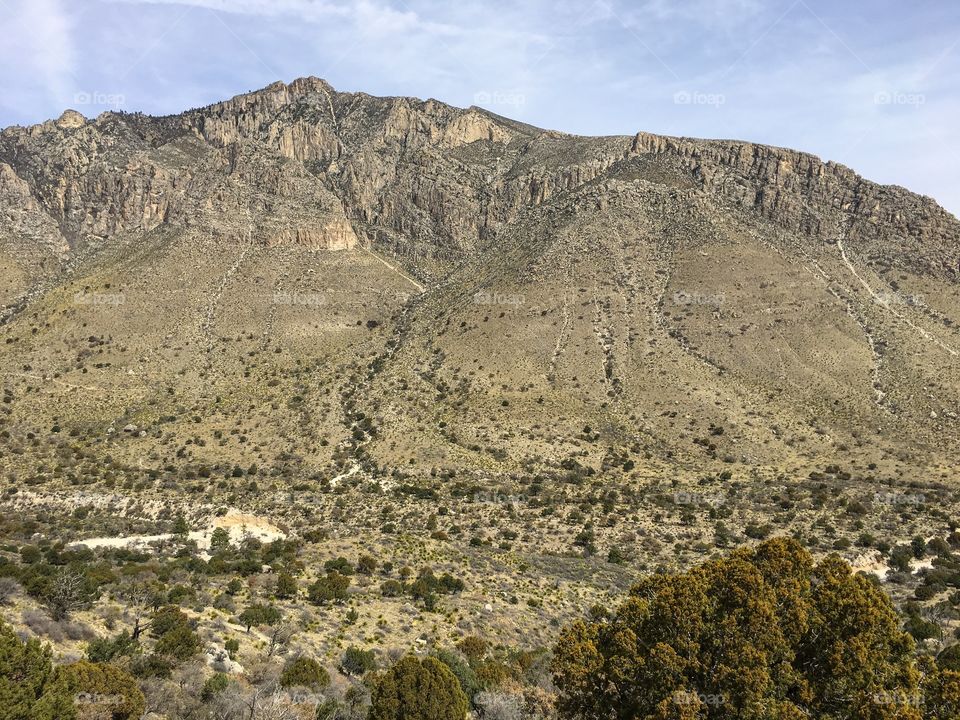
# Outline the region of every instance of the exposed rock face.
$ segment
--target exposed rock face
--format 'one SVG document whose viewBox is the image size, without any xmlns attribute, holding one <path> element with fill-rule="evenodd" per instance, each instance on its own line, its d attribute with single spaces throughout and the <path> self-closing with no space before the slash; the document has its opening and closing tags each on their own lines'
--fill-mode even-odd
<svg viewBox="0 0 960 720">
<path fill-rule="evenodd" d="M 87 120 L 82 114 L 72 109 L 69 109 L 64 111 L 60 117 L 56 122 L 57 126 L 63 129 L 74 129 L 79 128 L 86 124 Z"/>
<path fill-rule="evenodd" d="M 348 250 L 357 246 L 358 240 L 351 225 L 344 219 L 334 219 L 325 226 L 319 228 L 315 227 L 299 227 L 282 230 L 268 239 L 268 246 L 274 247 L 279 245 L 293 243 L 314 250 Z"/>
<path fill-rule="evenodd" d="M 865 180 L 843 165 L 822 161 L 813 155 L 785 149 L 739 142 L 689 140 L 637 133 L 630 153 L 660 155 L 679 159 L 697 179 L 703 188 L 746 208 L 753 209 L 782 226 L 825 241 L 845 237 L 867 254 L 879 253 L 883 243 L 897 243 L 904 252 L 903 262 L 957 278 L 960 271 L 960 250 L 957 246 L 957 220 L 929 198 L 921 197 L 899 187 L 882 186 Z"/>
<path fill-rule="evenodd" d="M 256 235 L 267 245 L 294 243 L 316 249 L 348 249 L 360 242 L 377 242 L 412 260 L 429 260 L 420 270 L 426 276 L 491 242 L 525 210 L 608 176 L 626 176 L 714 195 L 823 242 L 844 235 L 858 252 L 870 258 L 891 242 L 903 250 L 903 262 L 948 276 L 957 274 L 956 220 L 927 198 L 867 182 L 848 169 L 803 153 L 746 143 L 681 139 L 639 133 L 635 137 L 579 138 L 532 128 L 475 108 L 461 110 L 433 101 L 339 93 L 322 80 L 307 77 L 286 84 L 280 82 L 205 108 L 166 118 L 107 113 L 92 121 L 69 109 L 55 122 L 3 131 L 0 152 L 5 206 L 36 207 L 49 215 L 72 246 L 155 229 L 162 225 L 207 225 L 219 234 Z"/>
</svg>

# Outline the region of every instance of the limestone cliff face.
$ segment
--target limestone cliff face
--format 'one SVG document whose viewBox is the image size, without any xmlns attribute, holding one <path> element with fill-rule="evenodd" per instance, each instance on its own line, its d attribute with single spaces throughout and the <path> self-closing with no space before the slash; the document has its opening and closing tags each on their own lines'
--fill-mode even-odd
<svg viewBox="0 0 960 720">
<path fill-rule="evenodd" d="M 637 133 L 630 153 L 661 155 L 678 159 L 693 175 L 705 190 L 747 208 L 755 210 L 783 227 L 823 240 L 846 239 L 865 254 L 880 252 L 884 244 L 899 247 L 906 262 L 943 275 L 956 277 L 960 270 L 960 249 L 957 244 L 958 221 L 929 198 L 919 196 L 899 187 L 879 185 L 865 180 L 843 165 L 822 161 L 814 155 L 786 149 L 740 142 L 691 140 Z"/>
<path fill-rule="evenodd" d="M 321 227 L 305 227 L 285 228 L 269 236 L 267 242 L 268 246 L 273 247 L 286 244 L 293 244 L 313 250 L 347 250 L 355 248 L 358 243 L 358 239 L 350 223 L 343 219 L 338 218 Z"/>
<path fill-rule="evenodd" d="M 533 128 L 476 108 L 461 110 L 433 100 L 373 97 L 362 93 L 340 93 L 318 78 L 303 78 L 288 84 L 280 82 L 208 107 L 161 119 L 108 112 L 92 121 L 71 110 L 58 119 L 28 128 L 9 128 L 0 133 L 0 209 L 10 218 L 32 212 L 32 226 L 75 247 L 145 234 L 164 226 L 190 226 L 237 238 L 252 237 L 268 246 L 295 244 L 319 250 L 349 249 L 360 243 L 378 243 L 405 257 L 424 277 L 451 266 L 498 238 L 529 209 L 547 203 L 565 203 L 564 196 L 584 186 L 611 181 L 647 181 L 721 200 L 819 243 L 843 236 L 851 250 L 868 259 L 894 250 L 901 262 L 953 278 L 960 267 L 957 221 L 933 202 L 902 189 L 872 184 L 845 167 L 799 152 L 739 142 L 690 140 L 640 133 L 633 137 L 582 138 Z"/>
</svg>

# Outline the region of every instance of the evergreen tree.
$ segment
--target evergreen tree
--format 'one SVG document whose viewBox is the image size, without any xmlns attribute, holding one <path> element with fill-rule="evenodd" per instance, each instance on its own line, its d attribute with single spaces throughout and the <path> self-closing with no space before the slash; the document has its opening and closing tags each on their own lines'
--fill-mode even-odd
<svg viewBox="0 0 960 720">
<path fill-rule="evenodd" d="M 444 663 L 432 656 L 421 660 L 408 654 L 380 677 L 373 688 L 368 720 L 464 720 L 468 707 L 467 700 L 456 677 Z"/>
<path fill-rule="evenodd" d="M 35 638 L 25 642 L 19 639 L 10 626 L 0 620 L 0 720 L 71 720 L 75 715 L 72 699 L 66 686 L 55 681 L 51 658 L 52 652 L 49 646 L 42 645 Z"/>
<path fill-rule="evenodd" d="M 815 566 L 810 555 L 794 541 L 777 538 L 679 574 L 647 577 L 634 587 L 625 601 L 610 616 L 575 623 L 565 629 L 555 649 L 553 669 L 561 715 L 570 718 L 650 719 L 688 718 L 753 720 L 815 718 L 845 718 L 917 720 L 922 716 L 916 702 L 922 676 L 915 659 L 912 639 L 900 629 L 900 621 L 889 599 L 870 580 L 854 574 L 844 561 L 834 554 Z"/>
</svg>

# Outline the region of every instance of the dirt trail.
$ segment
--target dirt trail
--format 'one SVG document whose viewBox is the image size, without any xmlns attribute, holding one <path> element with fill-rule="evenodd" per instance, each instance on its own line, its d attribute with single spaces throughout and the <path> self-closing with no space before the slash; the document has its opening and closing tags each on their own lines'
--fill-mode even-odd
<svg viewBox="0 0 960 720">
<path fill-rule="evenodd" d="M 377 254 L 370 249 L 358 244 L 358 247 L 370 255 L 388 268 L 396 274 L 402 277 L 419 289 L 421 293 L 426 292 L 426 288 L 421 284 Z"/>
<path fill-rule="evenodd" d="M 837 244 L 842 260 L 856 280 L 865 288 L 874 301 L 883 307 L 895 317 L 909 326 L 928 342 L 937 346 L 952 356 L 960 356 L 960 352 L 941 341 L 926 330 L 918 326 L 909 319 L 891 307 L 889 299 L 877 294 L 861 275 L 857 271 L 847 256 L 841 239 L 837 239 Z"/>
</svg>

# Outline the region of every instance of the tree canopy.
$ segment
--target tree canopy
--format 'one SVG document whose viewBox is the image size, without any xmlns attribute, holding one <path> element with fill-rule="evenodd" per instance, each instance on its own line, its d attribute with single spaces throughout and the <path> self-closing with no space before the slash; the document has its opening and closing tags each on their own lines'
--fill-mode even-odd
<svg viewBox="0 0 960 720">
<path fill-rule="evenodd" d="M 369 720 L 464 720 L 468 707 L 467 700 L 456 677 L 446 665 L 436 658 L 428 657 L 421 659 L 408 654 L 379 677 L 372 691 Z"/>
<path fill-rule="evenodd" d="M 613 614 L 591 621 L 578 621 L 566 628 L 557 644 L 552 669 L 559 692 L 558 708 L 564 717 L 588 719 L 793 719 L 807 718 L 880 720 L 952 717 L 949 695 L 957 685 L 954 673 L 917 663 L 912 639 L 901 628 L 901 621 L 889 599 L 869 578 L 855 574 L 837 554 L 817 562 L 794 540 L 776 538 L 680 574 L 651 576 L 637 584 Z"/>
<path fill-rule="evenodd" d="M 72 720 L 79 715 L 78 708 L 84 707 L 83 717 L 93 717 L 94 711 L 102 711 L 115 720 L 124 720 L 141 717 L 145 708 L 145 700 L 133 677 L 118 667 L 104 663 L 95 663 L 83 660 L 54 668 L 51 649 L 35 640 L 21 641 L 9 626 L 0 621 L 0 720 Z"/>
</svg>

